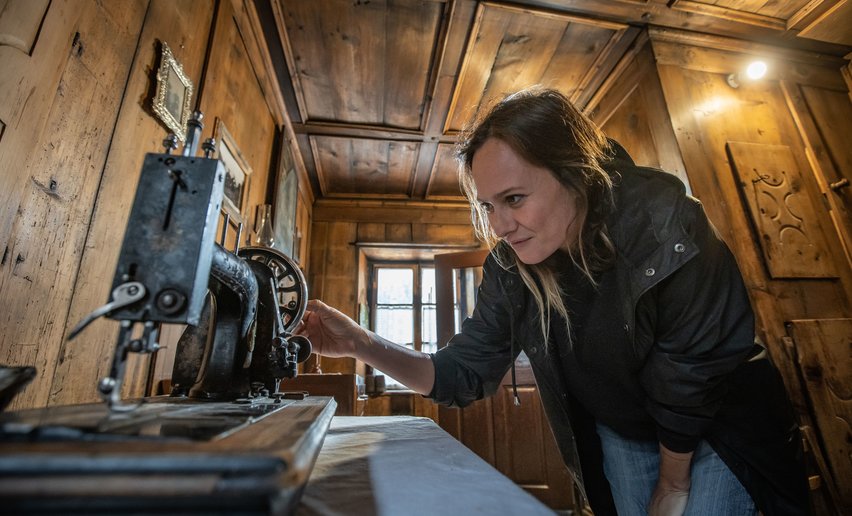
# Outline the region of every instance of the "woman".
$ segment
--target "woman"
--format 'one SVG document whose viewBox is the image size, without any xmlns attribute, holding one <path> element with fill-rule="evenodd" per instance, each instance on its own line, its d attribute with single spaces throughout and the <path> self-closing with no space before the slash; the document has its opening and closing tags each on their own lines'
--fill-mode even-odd
<svg viewBox="0 0 852 516">
<path fill-rule="evenodd" d="M 315 300 L 309 303 L 303 330 L 319 353 L 331 356 L 352 356 L 374 366 L 441 404 L 462 406 L 493 393 L 521 350 L 529 356 L 548 419 L 566 463 L 597 514 L 766 514 L 806 514 L 808 499 L 798 431 L 780 377 L 754 339 L 754 320 L 746 290 L 732 254 L 715 232 L 699 204 L 673 175 L 635 165 L 623 149 L 605 136 L 560 93 L 554 90 L 532 89 L 510 95 L 478 118 L 460 139 L 461 185 L 470 202 L 477 234 L 491 246 L 473 315 L 446 347 L 431 356 L 403 348 L 361 328 L 337 311 Z"/>
</svg>

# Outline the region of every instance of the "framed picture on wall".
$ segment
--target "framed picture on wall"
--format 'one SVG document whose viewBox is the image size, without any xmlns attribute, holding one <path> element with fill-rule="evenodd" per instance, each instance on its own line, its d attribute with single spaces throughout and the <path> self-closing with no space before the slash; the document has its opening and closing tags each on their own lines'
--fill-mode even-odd
<svg viewBox="0 0 852 516">
<path fill-rule="evenodd" d="M 274 226 L 275 237 L 273 246 L 288 256 L 297 259 L 294 255 L 294 237 L 296 217 L 296 206 L 298 194 L 298 176 L 296 172 L 294 159 L 290 141 L 286 136 L 281 138 L 281 146 L 279 164 L 275 191 Z"/>
<path fill-rule="evenodd" d="M 217 143 L 217 158 L 223 162 L 226 173 L 224 188 L 223 210 L 236 222 L 246 222 L 248 217 L 247 210 L 247 201 L 252 170 L 245 159 L 231 134 L 221 119 L 217 118 L 214 133 Z"/>
<path fill-rule="evenodd" d="M 168 44 L 161 42 L 161 50 L 160 63 L 157 74 L 155 95 L 152 104 L 153 111 L 169 130 L 174 133 L 181 142 L 185 142 L 187 124 L 190 114 L 193 91 L 193 85 L 184 72 L 182 66 L 175 58 Z"/>
</svg>

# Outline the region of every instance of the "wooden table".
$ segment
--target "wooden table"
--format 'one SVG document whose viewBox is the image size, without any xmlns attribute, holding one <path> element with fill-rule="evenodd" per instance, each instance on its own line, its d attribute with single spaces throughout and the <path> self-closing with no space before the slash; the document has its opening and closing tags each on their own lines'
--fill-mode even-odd
<svg viewBox="0 0 852 516">
<path fill-rule="evenodd" d="M 523 490 L 436 425 L 431 419 L 406 416 L 354 417 L 335 416 L 332 422 L 296 512 L 298 516 L 374 515 L 503 514 L 552 515 L 553 511 Z"/>
</svg>

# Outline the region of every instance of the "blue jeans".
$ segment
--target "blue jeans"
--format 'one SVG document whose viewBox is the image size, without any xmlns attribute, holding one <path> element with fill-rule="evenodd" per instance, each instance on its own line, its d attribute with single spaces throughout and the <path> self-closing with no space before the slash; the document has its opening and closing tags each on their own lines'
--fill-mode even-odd
<svg viewBox="0 0 852 516">
<path fill-rule="evenodd" d="M 604 471 L 610 485 L 619 516 L 646 515 L 648 505 L 657 482 L 659 471 L 659 444 L 654 441 L 636 441 L 623 438 L 608 427 L 598 423 L 597 430 L 602 444 L 604 460 Z M 754 502 L 743 486 L 707 442 L 702 440 L 694 452 L 691 468 L 691 484 L 685 516 L 742 516 L 758 514 Z"/>
</svg>

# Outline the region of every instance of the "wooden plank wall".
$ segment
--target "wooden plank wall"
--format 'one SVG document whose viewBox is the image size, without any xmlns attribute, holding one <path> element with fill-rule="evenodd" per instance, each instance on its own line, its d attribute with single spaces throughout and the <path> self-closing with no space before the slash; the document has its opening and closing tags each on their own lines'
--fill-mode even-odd
<svg viewBox="0 0 852 516">
<path fill-rule="evenodd" d="M 35 30 L 29 46 L 16 48 L 5 45 L 0 48 L 0 119 L 5 127 L 0 140 L 0 318 L 0 363 L 36 366 L 39 375 L 13 406 L 45 406 L 51 394 L 62 393 L 62 386 L 50 389 L 58 361 L 63 360 L 62 347 L 72 294 L 75 288 L 80 258 L 88 240 L 89 226 L 127 83 L 149 2 L 98 3 L 82 1 L 17 4 L 21 7 L 43 10 L 28 21 Z M 102 276 L 89 311 L 107 298 L 110 279 Z M 102 257 L 100 276 L 109 266 L 110 255 Z M 121 171 L 137 169 L 137 162 L 122 165 Z M 170 17 L 164 17 L 164 31 L 170 29 Z M 122 178 L 126 185 L 134 181 L 132 176 Z M 88 386 L 94 392 L 94 382 Z"/>
<path fill-rule="evenodd" d="M 152 115 L 150 105 L 159 57 L 158 40 L 167 42 L 197 90 L 194 102 L 206 115 L 202 138 L 213 136 L 216 118 L 223 119 L 253 171 L 247 204 L 247 222 L 251 225 L 255 205 L 265 203 L 277 128 L 285 125 L 283 105 L 276 100 L 274 80 L 267 71 L 257 21 L 244 0 L 139 0 L 116 3 L 87 0 L 19 3 L 4 12 L 0 30 L 13 31 L 0 49 L 0 187 L 0 364 L 37 366 L 39 376 L 12 405 L 16 408 L 95 401 L 97 380 L 108 373 L 118 324 L 101 318 L 71 343 L 62 340 L 71 327 L 106 300 L 144 154 L 160 151 L 167 131 Z M 148 357 L 131 356 L 124 396 L 145 395 L 150 381 Z M 178 332 L 170 332 L 155 379 L 170 376 L 169 356 Z M 303 206 L 300 217 L 307 222 L 311 214 Z"/>
</svg>

